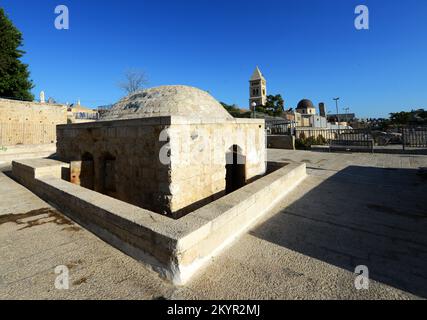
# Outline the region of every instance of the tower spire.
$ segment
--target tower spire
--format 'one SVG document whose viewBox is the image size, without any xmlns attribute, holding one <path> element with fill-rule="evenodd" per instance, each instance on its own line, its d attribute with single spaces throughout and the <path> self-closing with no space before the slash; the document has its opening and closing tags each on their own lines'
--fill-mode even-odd
<svg viewBox="0 0 427 320">
<path fill-rule="evenodd" d="M 258 66 L 256 66 L 256 68 L 250 80 L 252 81 L 253 80 L 258 80 L 263 79 L 263 76 Z"/>
<path fill-rule="evenodd" d="M 252 108 L 252 103 L 256 103 L 257 106 L 263 106 L 266 104 L 267 100 L 267 92 L 266 81 L 263 75 L 258 66 L 256 66 L 255 70 L 252 75 L 249 81 L 250 83 L 250 96 L 249 103 Z"/>
</svg>

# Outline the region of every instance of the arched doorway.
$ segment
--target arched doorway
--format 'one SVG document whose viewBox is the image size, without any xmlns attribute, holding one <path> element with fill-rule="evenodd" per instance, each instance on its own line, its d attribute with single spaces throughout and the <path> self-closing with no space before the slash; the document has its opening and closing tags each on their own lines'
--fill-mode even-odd
<svg viewBox="0 0 427 320">
<path fill-rule="evenodd" d="M 231 193 L 242 187 L 246 184 L 246 157 L 242 155 L 242 149 L 237 145 L 233 145 L 228 151 L 226 155 L 226 194 Z"/>
<path fill-rule="evenodd" d="M 80 178 L 80 184 L 82 187 L 94 190 L 94 160 L 93 155 L 87 152 L 82 155 L 81 160 L 81 168 L 80 175 L 79 180 Z"/>
</svg>

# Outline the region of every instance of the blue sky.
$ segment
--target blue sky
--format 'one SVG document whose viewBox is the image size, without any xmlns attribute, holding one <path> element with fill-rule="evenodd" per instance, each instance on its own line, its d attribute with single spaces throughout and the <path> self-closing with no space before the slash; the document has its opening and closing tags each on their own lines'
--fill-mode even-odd
<svg viewBox="0 0 427 320">
<path fill-rule="evenodd" d="M 340 109 L 347 107 L 361 117 L 373 117 L 386 116 L 391 112 L 427 106 L 427 0 L 258 0 L 181 0 L 177 1 L 99 0 L 42 0 L 38 1 L 18 0 L 0 0 L 0 4 L 24 35 L 24 48 L 27 52 L 23 60 L 30 65 L 31 76 L 36 86 L 33 90 L 36 95 L 42 90 L 60 102 L 74 102 L 80 97 L 82 104 L 92 107 L 117 102 L 124 94 L 118 86 L 126 69 L 136 68 L 145 70 L 149 77 L 149 86 L 172 84 L 192 85 L 208 91 L 219 100 L 248 108 L 248 80 L 257 64 L 267 79 L 269 93 L 283 95 L 287 107 L 294 107 L 300 99 L 309 98 L 316 104 L 323 101 L 331 111 L 336 112 L 332 97 L 341 96 Z M 368 5 L 370 12 L 370 30 L 357 31 L 354 26 L 354 8 L 360 4 Z M 60 4 L 66 4 L 70 11 L 70 30 L 56 30 L 54 8 Z"/>
</svg>

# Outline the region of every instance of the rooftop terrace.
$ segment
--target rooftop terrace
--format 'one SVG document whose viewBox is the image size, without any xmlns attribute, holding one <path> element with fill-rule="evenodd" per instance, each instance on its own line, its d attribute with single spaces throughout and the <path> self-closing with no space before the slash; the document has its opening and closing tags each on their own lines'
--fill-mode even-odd
<svg viewBox="0 0 427 320">
<path fill-rule="evenodd" d="M 184 286 L 175 286 L 143 267 L 135 260 L 109 245 L 67 218 L 0 171 L 0 299 L 28 298 L 33 299 L 154 299 L 158 298 L 177 299 L 363 299 L 398 299 L 427 298 L 427 236 L 425 232 L 427 225 L 426 172 L 420 168 L 427 168 L 427 156 L 417 155 L 326 153 L 305 151 L 269 150 L 269 160 L 306 162 L 308 176 L 296 189 L 277 205 L 259 225 L 243 235 L 239 240 L 212 261 L 205 271 Z M 368 265 L 371 281 L 369 290 L 356 290 L 354 286 L 354 270 L 357 265 Z M 56 276 L 54 270 L 57 265 L 67 265 L 70 270 L 70 290 L 55 290 L 54 283 Z"/>
</svg>

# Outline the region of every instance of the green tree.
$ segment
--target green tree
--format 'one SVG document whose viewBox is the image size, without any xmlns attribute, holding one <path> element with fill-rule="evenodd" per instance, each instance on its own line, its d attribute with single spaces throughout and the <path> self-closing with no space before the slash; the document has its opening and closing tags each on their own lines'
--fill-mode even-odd
<svg viewBox="0 0 427 320">
<path fill-rule="evenodd" d="M 427 120 L 427 110 L 422 109 L 418 109 L 420 110 L 417 110 L 417 113 L 419 117 L 425 121 Z"/>
<path fill-rule="evenodd" d="M 251 112 L 250 111 L 244 112 L 242 114 L 242 112 L 238 106 L 234 104 L 232 105 L 222 102 L 220 102 L 221 104 L 230 114 L 231 115 L 236 118 L 250 118 L 251 114 Z"/>
<path fill-rule="evenodd" d="M 280 94 L 276 95 L 268 95 L 267 97 L 267 101 L 265 107 L 264 107 L 266 112 L 270 115 L 275 116 L 279 116 L 283 113 L 284 109 L 284 100 Z"/>
<path fill-rule="evenodd" d="M 23 40 L 21 32 L 17 29 L 9 19 L 2 8 L 0 8 L 0 96 L 10 98 L 32 101 L 34 97 L 31 93 L 31 89 L 33 88 L 33 84 L 29 77 L 28 65 L 21 62 L 20 59 L 24 54 L 25 52 L 19 49 L 22 45 Z"/>
<path fill-rule="evenodd" d="M 401 111 L 403 112 L 394 113 L 390 113 L 390 120 L 392 124 L 400 124 L 402 125 L 407 124 L 410 122 L 411 118 L 411 112 L 407 112 Z"/>
</svg>

